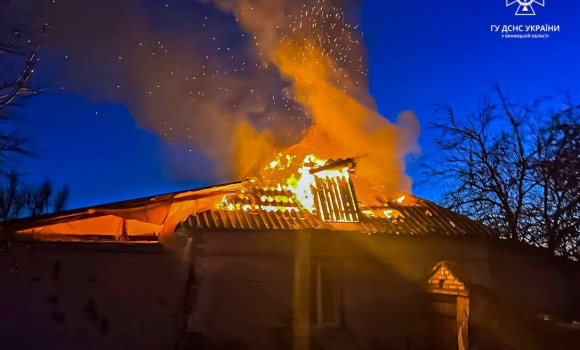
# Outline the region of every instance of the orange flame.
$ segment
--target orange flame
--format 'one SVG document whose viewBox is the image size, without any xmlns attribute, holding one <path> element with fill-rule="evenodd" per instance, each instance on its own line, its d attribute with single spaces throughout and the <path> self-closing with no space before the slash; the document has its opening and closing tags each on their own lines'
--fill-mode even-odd
<svg viewBox="0 0 580 350">
<path fill-rule="evenodd" d="M 324 165 L 325 161 L 320 159 L 313 155 L 307 155 L 298 170 L 299 176 L 298 180 L 294 173 L 286 180 L 287 188 L 292 191 L 302 206 L 310 212 L 314 212 L 315 206 L 314 197 L 312 189 L 316 187 L 315 176 L 309 172 L 314 166 L 320 166 Z"/>
<path fill-rule="evenodd" d="M 239 194 L 233 197 L 229 195 L 224 196 L 221 203 L 217 205 L 217 208 L 227 210 L 241 210 L 246 211 L 253 210 L 276 211 L 298 211 L 303 209 L 315 214 L 317 205 L 314 192 L 317 188 L 316 178 L 327 180 L 331 180 L 340 177 L 344 178 L 348 180 L 351 178 L 347 166 L 339 169 L 330 169 L 319 171 L 314 174 L 310 171 L 325 165 L 328 161 L 318 157 L 313 154 L 308 154 L 304 159 L 296 171 L 290 174 L 287 178 L 282 180 L 274 186 L 262 188 L 263 192 L 274 191 L 283 192 L 285 191 L 290 192 L 293 196 L 281 195 L 271 195 L 263 194 L 254 200 L 259 200 L 262 204 L 246 204 L 236 203 L 236 199 L 245 200 L 249 199 L 247 195 L 243 194 Z M 289 169 L 297 155 L 283 155 L 279 153 L 276 158 L 264 167 L 264 171 L 270 171 L 279 172 L 283 170 Z"/>
</svg>

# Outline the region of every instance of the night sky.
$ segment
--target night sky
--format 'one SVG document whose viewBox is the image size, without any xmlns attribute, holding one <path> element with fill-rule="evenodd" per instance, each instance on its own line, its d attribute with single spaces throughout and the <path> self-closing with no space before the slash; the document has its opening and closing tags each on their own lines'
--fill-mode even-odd
<svg viewBox="0 0 580 350">
<path fill-rule="evenodd" d="M 314 35 L 339 68 L 333 83 L 368 106 L 375 104 L 380 114 L 394 123 L 401 112 L 412 110 L 421 124 L 419 143 L 425 155 L 433 150 L 427 125 L 434 119 L 433 102 L 444 102 L 453 106 L 460 115 L 475 111 L 483 94 L 491 90 L 491 81 L 497 81 L 509 95 L 517 100 L 532 99 L 560 88 L 580 89 L 580 31 L 578 2 L 545 0 L 545 6 L 533 5 L 536 16 L 515 16 L 517 3 L 506 8 L 505 0 L 473 1 L 397 1 L 375 0 L 343 2 L 345 22 L 329 4 L 324 13 L 305 15 L 301 1 L 244 1 L 257 7 L 239 22 L 230 10 L 235 0 L 209 1 L 185 0 L 174 1 L 134 0 L 123 1 L 27 0 L 0 4 L 0 11 L 24 17 L 36 25 L 48 23 L 50 30 L 35 77 L 38 84 L 50 86 L 41 94 L 27 101 L 21 112 L 30 120 L 25 129 L 39 151 L 39 157 L 20 161 L 18 167 L 26 170 L 29 182 L 50 179 L 58 184 L 67 183 L 71 186 L 70 208 L 121 200 L 231 181 L 243 173 L 228 160 L 237 156 L 232 139 L 241 122 L 250 124 L 257 144 L 268 143 L 282 149 L 300 140 L 313 121 L 308 109 L 292 97 L 292 85 L 263 57 L 280 37 L 270 28 L 299 26 L 295 16 L 316 24 Z M 501 31 L 491 32 L 490 25 L 537 25 L 560 25 L 560 32 L 549 33 L 549 38 L 526 39 L 502 38 Z M 417 184 L 422 180 L 417 153 L 407 156 L 407 172 Z M 415 188 L 414 193 L 429 199 L 437 199 L 438 188 Z M 321 1 L 306 1 L 309 9 Z M 248 30 L 248 23 L 257 23 L 257 29 Z M 415 138 L 412 131 L 404 137 Z M 259 46 L 251 37 L 257 35 Z"/>
</svg>

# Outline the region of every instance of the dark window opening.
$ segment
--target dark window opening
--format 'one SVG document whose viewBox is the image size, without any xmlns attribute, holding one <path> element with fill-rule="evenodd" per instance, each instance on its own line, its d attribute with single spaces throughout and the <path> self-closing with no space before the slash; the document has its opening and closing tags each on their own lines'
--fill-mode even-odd
<svg viewBox="0 0 580 350">
<path fill-rule="evenodd" d="M 315 327 L 330 327 L 339 325 L 340 317 L 340 304 L 338 278 L 338 270 L 336 265 L 332 264 L 319 263 L 311 265 L 310 278 L 310 324 Z"/>
</svg>

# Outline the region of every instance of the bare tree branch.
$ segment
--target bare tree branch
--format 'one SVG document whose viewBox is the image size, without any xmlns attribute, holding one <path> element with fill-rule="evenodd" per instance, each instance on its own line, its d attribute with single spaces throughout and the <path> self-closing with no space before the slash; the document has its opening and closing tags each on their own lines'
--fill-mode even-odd
<svg viewBox="0 0 580 350">
<path fill-rule="evenodd" d="M 16 111 L 25 98 L 36 94 L 42 89 L 32 83 L 32 78 L 36 67 L 39 61 L 38 54 L 47 27 L 39 31 L 26 29 L 13 23 L 8 19 L 0 18 L 0 220 L 8 220 L 27 215 L 33 216 L 46 213 L 51 210 L 58 211 L 64 210 L 70 194 L 69 186 L 65 186 L 54 194 L 52 182 L 46 181 L 38 186 L 24 183 L 21 174 L 11 169 L 12 156 L 31 156 L 32 154 L 28 140 L 19 134 L 17 124 L 25 119 Z"/>
<path fill-rule="evenodd" d="M 430 127 L 438 132 L 434 142 L 439 151 L 428 157 L 423 165 L 428 180 L 445 186 L 441 202 L 450 208 L 496 228 L 506 238 L 545 247 L 554 254 L 578 258 L 580 219 L 580 107 L 569 92 L 561 91 L 564 105 L 555 107 L 540 99 L 527 103 L 512 103 L 497 83 L 493 83 L 494 102 L 485 95 L 478 111 L 463 118 L 458 118 L 450 106 L 443 104 L 435 104 L 436 121 Z"/>
<path fill-rule="evenodd" d="M 66 185 L 65 185 L 56 193 L 53 199 L 53 212 L 60 212 L 64 210 L 68 201 L 70 193 L 70 188 Z"/>
</svg>

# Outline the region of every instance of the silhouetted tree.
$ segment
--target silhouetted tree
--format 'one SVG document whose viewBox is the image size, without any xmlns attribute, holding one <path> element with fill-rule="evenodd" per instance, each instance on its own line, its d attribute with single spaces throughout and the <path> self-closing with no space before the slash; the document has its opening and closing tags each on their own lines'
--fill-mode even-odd
<svg viewBox="0 0 580 350">
<path fill-rule="evenodd" d="M 20 26 L 0 16 L 0 119 L 2 123 L 0 130 L 0 170 L 4 170 L 6 160 L 12 155 L 30 154 L 30 150 L 27 146 L 26 139 L 19 134 L 17 124 L 22 121 L 22 116 L 16 112 L 16 108 L 21 105 L 23 99 L 39 92 L 40 88 L 32 84 L 31 78 L 38 61 L 38 52 L 44 31 L 33 31 L 25 30 Z"/>
<path fill-rule="evenodd" d="M 579 105 L 575 105 L 566 93 L 566 107 L 560 111 L 549 115 L 549 119 L 542 125 L 536 146 L 537 152 L 533 165 L 535 177 L 539 190 L 534 192 L 536 196 L 531 204 L 531 212 L 535 214 L 532 223 L 534 243 L 540 245 L 545 246 L 551 251 L 564 255 L 574 254 L 579 257 L 580 207 L 580 120 Z"/>
<path fill-rule="evenodd" d="M 60 212 L 66 209 L 66 207 L 70 194 L 70 187 L 67 186 L 69 185 L 65 185 L 53 196 L 52 201 L 52 211 L 56 213 L 56 212 Z"/>
<path fill-rule="evenodd" d="M 436 104 L 436 121 L 430 126 L 437 132 L 434 141 L 438 151 L 426 157 L 424 165 L 429 179 L 443 185 L 442 204 L 497 229 L 504 238 L 544 247 L 555 254 L 579 258 L 580 200 L 580 105 L 575 104 L 569 93 L 562 93 L 563 101 L 556 104 L 553 99 L 539 99 L 529 103 L 517 104 L 509 101 L 498 85 L 494 84 L 493 99 L 486 96 L 478 111 L 464 117 L 458 117 L 450 106 L 443 104 Z"/>
<path fill-rule="evenodd" d="M 7 180 L 4 185 L 0 185 L 0 220 L 8 220 L 18 218 L 24 216 L 32 216 L 44 214 L 50 212 L 58 212 L 63 210 L 66 206 L 69 196 L 70 191 L 68 186 L 64 185 L 62 188 L 55 192 L 53 188 L 53 184 L 49 181 L 45 181 L 39 185 L 28 185 L 23 182 L 20 174 L 14 171 L 10 171 L 7 176 Z"/>
<path fill-rule="evenodd" d="M 11 164 L 15 157 L 34 155 L 26 139 L 18 130 L 20 124 L 24 119 L 17 109 L 22 103 L 24 99 L 38 93 L 41 89 L 32 83 L 31 79 L 38 61 L 38 53 L 46 28 L 39 31 L 26 30 L 9 19 L 0 16 L 0 220 L 14 219 L 26 215 L 37 215 L 45 213 L 51 210 L 61 211 L 65 208 L 70 192 L 66 185 L 54 194 L 53 183 L 46 181 L 39 185 L 31 185 L 23 183 L 21 174 L 13 170 Z"/>
<path fill-rule="evenodd" d="M 20 217 L 25 206 L 25 197 L 21 188 L 20 175 L 13 171 L 11 171 L 7 176 L 7 180 L 5 185 L 0 185 L 0 220 L 6 220 Z"/>
</svg>

